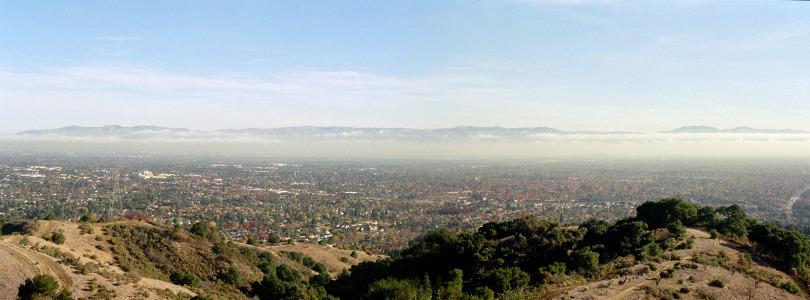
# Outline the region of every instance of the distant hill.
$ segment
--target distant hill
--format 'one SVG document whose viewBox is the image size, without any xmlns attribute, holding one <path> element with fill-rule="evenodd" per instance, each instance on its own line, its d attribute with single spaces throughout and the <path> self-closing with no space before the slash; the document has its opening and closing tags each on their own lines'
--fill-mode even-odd
<svg viewBox="0 0 810 300">
<path fill-rule="evenodd" d="M 72 126 L 54 129 L 40 130 L 31 130 L 19 132 L 17 136 L 40 137 L 73 137 L 96 138 L 145 139 L 256 139 L 283 140 L 385 140 L 408 141 L 476 141 L 499 140 L 530 140 L 539 135 L 554 134 L 634 134 L 629 132 L 569 131 L 564 131 L 547 127 L 525 127 L 521 128 L 461 126 L 450 128 L 424 129 L 398 128 L 370 128 L 329 126 L 325 127 L 304 126 L 273 128 L 248 128 L 244 129 L 198 130 L 152 126 L 139 126 L 127 127 L 116 125 L 111 125 L 100 127 L 90 127 Z"/>
<path fill-rule="evenodd" d="M 133 140 L 199 140 L 232 141 L 333 141 L 341 140 L 354 141 L 406 141 L 429 142 L 485 142 L 489 141 L 528 142 L 541 140 L 556 136 L 567 136 L 572 139 L 588 138 L 584 136 L 619 135 L 643 135 L 639 132 L 609 131 L 566 131 L 548 127 L 527 127 L 513 128 L 494 126 L 490 127 L 460 126 L 449 128 L 419 129 L 405 128 L 361 127 L 319 126 L 303 126 L 272 128 L 257 128 L 201 130 L 155 126 L 130 126 L 109 125 L 100 127 L 71 126 L 53 129 L 37 130 L 28 130 L 17 133 L 18 137 L 41 138 L 49 139 L 56 138 L 79 138 Z M 728 129 L 720 129 L 708 126 L 687 126 L 660 133 L 676 134 L 687 133 L 715 133 L 794 134 L 809 133 L 801 130 L 780 129 L 758 129 L 747 127 L 739 127 Z"/>
<path fill-rule="evenodd" d="M 759 129 L 748 127 L 737 127 L 729 129 L 719 129 L 714 127 L 706 126 L 686 126 L 667 131 L 661 133 L 747 133 L 770 134 L 795 134 L 808 133 L 808 132 L 799 130 L 785 129 Z"/>
</svg>

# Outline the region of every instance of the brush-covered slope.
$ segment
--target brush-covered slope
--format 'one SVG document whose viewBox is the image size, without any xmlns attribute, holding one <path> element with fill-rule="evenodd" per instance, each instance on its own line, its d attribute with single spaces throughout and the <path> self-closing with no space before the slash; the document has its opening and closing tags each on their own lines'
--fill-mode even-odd
<svg viewBox="0 0 810 300">
<path fill-rule="evenodd" d="M 253 240 L 253 245 L 223 240 L 211 224 L 197 223 L 187 229 L 137 221 L 120 221 L 103 223 L 51 221 L 16 221 L 3 224 L 3 235 L 0 239 L 0 298 L 14 299 L 20 283 L 38 274 L 48 274 L 75 298 L 102 299 L 132 298 L 137 299 L 338 299 L 635 299 L 639 298 L 684 299 L 795 299 L 807 296 L 810 260 L 810 239 L 798 232 L 750 219 L 739 206 L 703 207 L 676 199 L 645 202 L 638 207 L 636 216 L 611 223 L 600 220 L 592 220 L 576 226 L 558 224 L 530 215 L 508 221 L 487 223 L 472 233 L 440 228 L 411 242 L 411 246 L 389 257 L 376 256 L 319 245 L 261 245 Z"/>
<path fill-rule="evenodd" d="M 639 205 L 637 216 L 610 223 L 600 220 L 593 220 L 577 226 L 566 226 L 542 220 L 536 216 L 527 216 L 505 222 L 488 223 L 472 233 L 462 233 L 444 229 L 432 232 L 415 241 L 411 247 L 392 257 L 371 263 L 362 263 L 332 283 L 327 290 L 342 299 L 391 299 L 406 295 L 404 299 L 634 299 L 641 297 L 663 298 L 738 299 L 784 299 L 799 298 L 806 294 L 810 251 L 810 240 L 796 231 L 789 231 L 772 224 L 752 220 L 736 205 L 716 208 L 699 206 L 676 199 L 666 199 Z"/>
<path fill-rule="evenodd" d="M 278 270 L 290 276 L 288 285 L 302 292 L 317 294 L 318 287 L 309 284 L 308 280 L 322 272 L 324 284 L 333 278 L 328 273 L 337 274 L 361 261 L 371 261 L 381 257 L 318 245 L 249 245 L 223 240 L 210 225 L 199 223 L 187 230 L 155 223 L 136 221 L 117 221 L 104 223 L 32 220 L 7 222 L 3 226 L 4 235 L 0 239 L 0 293 L 0 299 L 16 299 L 19 286 L 27 279 L 40 274 L 50 275 L 58 282 L 59 290 L 67 290 L 76 299 L 187 299 L 197 296 L 201 299 L 246 299 L 254 296 L 251 285 L 261 281 L 271 272 L 275 277 Z"/>
</svg>

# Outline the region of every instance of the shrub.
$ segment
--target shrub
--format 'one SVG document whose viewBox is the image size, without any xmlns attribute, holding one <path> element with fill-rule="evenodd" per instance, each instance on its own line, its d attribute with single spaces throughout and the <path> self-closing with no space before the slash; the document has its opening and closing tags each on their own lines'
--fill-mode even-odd
<svg viewBox="0 0 810 300">
<path fill-rule="evenodd" d="M 86 223 L 83 223 L 78 226 L 80 230 L 80 234 L 90 234 L 94 233 L 94 230 L 92 226 Z"/>
<path fill-rule="evenodd" d="M 49 275 L 42 274 L 25 280 L 23 284 L 19 286 L 18 295 L 19 298 L 24 300 L 31 299 L 35 299 L 43 297 L 48 298 L 53 297 L 59 285 L 55 278 Z"/>
<path fill-rule="evenodd" d="M 707 285 L 715 287 L 723 288 L 725 285 L 723 280 L 718 278 L 715 278 Z"/>
<path fill-rule="evenodd" d="M 321 263 L 316 263 L 311 269 L 319 273 L 323 273 L 327 272 L 327 269 L 325 265 Z"/>
<path fill-rule="evenodd" d="M 241 273 L 236 267 L 232 266 L 231 266 L 228 271 L 229 272 L 225 273 L 222 277 L 222 280 L 226 283 L 237 286 L 241 285 L 243 280 L 243 277 Z"/>
<path fill-rule="evenodd" d="M 74 299 L 71 292 L 69 290 L 65 289 L 60 292 L 53 297 L 54 300 L 74 300 Z"/>
<path fill-rule="evenodd" d="M 780 288 L 798 296 L 801 292 L 800 288 L 794 283 L 789 281 L 788 282 L 784 282 L 780 284 L 779 283 L 779 288 Z"/>
<path fill-rule="evenodd" d="M 713 239 L 714 239 L 718 238 L 719 234 L 719 233 L 716 229 L 712 229 L 708 232 L 710 233 L 710 237 Z"/>
<path fill-rule="evenodd" d="M 313 268 L 317 262 L 312 258 L 308 256 L 304 256 L 302 259 L 302 264 L 307 267 L 309 268 Z"/>
<path fill-rule="evenodd" d="M 665 270 L 660 272 L 660 277 L 663 278 L 672 278 L 674 275 L 675 270 L 671 268 Z"/>
<path fill-rule="evenodd" d="M 65 240 L 65 236 L 62 233 L 58 232 L 53 232 L 50 237 L 50 241 L 51 241 L 56 244 L 64 244 Z"/>
<path fill-rule="evenodd" d="M 622 276 L 631 275 L 633 272 L 633 268 L 627 267 L 629 268 L 625 268 L 618 270 L 616 274 L 620 275 L 618 276 Z"/>
<path fill-rule="evenodd" d="M 199 285 L 199 278 L 191 274 L 186 273 L 180 270 L 175 270 L 170 272 L 170 280 L 174 283 L 180 285 L 186 285 L 196 287 Z"/>
</svg>

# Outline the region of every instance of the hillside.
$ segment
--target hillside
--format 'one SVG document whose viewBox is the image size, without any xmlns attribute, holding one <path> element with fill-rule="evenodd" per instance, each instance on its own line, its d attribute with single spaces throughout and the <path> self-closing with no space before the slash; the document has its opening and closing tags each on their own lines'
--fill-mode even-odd
<svg viewBox="0 0 810 300">
<path fill-rule="evenodd" d="M 552 299 L 642 299 L 646 297 L 659 298 L 675 298 L 676 293 L 682 299 L 801 299 L 803 298 L 768 283 L 772 281 L 777 283 L 792 282 L 791 277 L 755 256 L 750 267 L 750 274 L 759 274 L 763 277 L 747 275 L 734 267 L 740 256 L 747 252 L 721 239 L 712 239 L 707 232 L 690 228 L 686 234 L 695 238 L 694 248 L 671 251 L 675 258 L 657 263 L 640 263 L 627 267 L 632 271 L 628 274 L 595 281 L 555 292 L 562 294 Z M 727 267 L 711 262 L 727 256 Z M 724 283 L 724 287 L 716 287 L 709 284 L 715 280 L 719 280 Z M 655 270 L 644 269 L 657 265 Z M 671 274 L 666 270 L 672 270 Z"/>
<path fill-rule="evenodd" d="M 246 298 L 238 288 L 247 286 L 249 282 L 260 281 L 264 275 L 260 269 L 253 264 L 243 250 L 249 248 L 259 254 L 266 253 L 270 255 L 271 264 L 286 265 L 302 272 L 302 280 L 318 274 L 300 263 L 286 258 L 281 251 L 289 253 L 297 252 L 326 265 L 333 276 L 359 262 L 375 260 L 381 258 L 361 252 L 352 257 L 352 251 L 317 245 L 300 244 L 296 245 L 253 246 L 237 243 L 228 249 L 208 239 L 202 239 L 186 231 L 176 232 L 171 228 L 140 221 L 123 221 L 99 223 L 80 223 L 41 220 L 24 222 L 31 230 L 27 232 L 8 234 L 0 237 L 0 284 L 0 299 L 16 299 L 18 288 L 25 280 L 39 274 L 49 274 L 58 280 L 61 289 L 67 287 L 75 298 L 106 299 L 186 299 L 201 294 L 216 299 L 241 299 Z M 174 284 L 171 279 L 171 270 L 181 270 L 200 279 L 198 284 Z M 231 266 L 237 268 L 243 279 L 241 284 L 223 284 L 223 276 Z M 58 231 L 64 236 L 64 242 L 60 244 L 44 239 Z M 125 235 L 144 242 L 141 247 L 128 241 Z M 167 247 L 160 251 L 152 251 L 162 246 Z"/>
<path fill-rule="evenodd" d="M 268 245 L 253 241 L 249 244 L 224 240 L 211 224 L 199 222 L 188 228 L 138 221 L 91 222 L 88 216 L 81 222 L 51 221 L 16 221 L 3 223 L 0 242 L 0 299 L 15 299 L 17 289 L 23 281 L 38 274 L 48 274 L 76 298 L 99 299 L 279 299 L 590 299 L 800 299 L 808 294 L 810 254 L 810 239 L 800 233 L 750 219 L 737 205 L 716 208 L 698 206 L 679 199 L 646 202 L 638 207 L 636 216 L 612 223 L 595 219 L 576 226 L 546 221 L 532 214 L 508 221 L 487 223 L 473 232 L 461 232 L 445 228 L 432 231 L 411 242 L 409 247 L 388 257 L 315 244 Z"/>
</svg>

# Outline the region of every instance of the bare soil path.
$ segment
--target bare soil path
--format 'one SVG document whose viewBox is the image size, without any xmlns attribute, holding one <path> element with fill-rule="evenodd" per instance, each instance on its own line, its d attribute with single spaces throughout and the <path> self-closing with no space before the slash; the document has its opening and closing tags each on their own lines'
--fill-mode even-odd
<svg viewBox="0 0 810 300">
<path fill-rule="evenodd" d="M 50 258 L 46 256 L 21 247 L 17 245 L 11 244 L 6 241 L 0 241 L 0 251 L 3 251 L 9 254 L 19 262 L 24 263 L 35 264 L 39 270 L 39 274 L 50 274 L 55 275 L 60 284 L 60 288 L 68 288 L 72 287 L 73 282 L 69 273 L 65 271 L 64 267 L 55 262 Z"/>
</svg>

